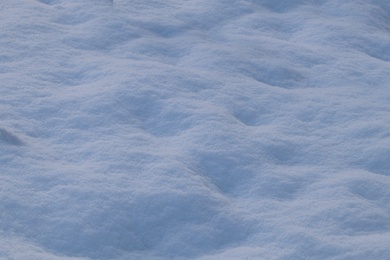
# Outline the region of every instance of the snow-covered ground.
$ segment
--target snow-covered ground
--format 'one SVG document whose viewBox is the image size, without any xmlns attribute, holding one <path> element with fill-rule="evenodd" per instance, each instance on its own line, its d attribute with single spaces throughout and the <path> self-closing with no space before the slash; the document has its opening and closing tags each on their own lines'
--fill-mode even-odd
<svg viewBox="0 0 390 260">
<path fill-rule="evenodd" d="M 1 0 L 0 9 L 0 259 L 300 259 L 390 259 L 390 2 L 385 0 L 114 0 L 113 4 L 108 0 Z"/>
</svg>

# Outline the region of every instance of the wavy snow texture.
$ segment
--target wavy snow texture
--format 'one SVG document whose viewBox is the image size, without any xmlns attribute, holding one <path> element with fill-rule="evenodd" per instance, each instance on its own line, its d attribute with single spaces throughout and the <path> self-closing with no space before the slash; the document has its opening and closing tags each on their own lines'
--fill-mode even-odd
<svg viewBox="0 0 390 260">
<path fill-rule="evenodd" d="M 44 0 L 8 0 L 0 2 L 0 70 L 1 124 L 0 259 L 122 259 L 347 259 L 384 259 L 390 254 L 389 191 L 389 84 L 390 8 L 386 1 L 314 0 L 144 1 L 115 0 L 113 7 L 108 1 Z"/>
</svg>

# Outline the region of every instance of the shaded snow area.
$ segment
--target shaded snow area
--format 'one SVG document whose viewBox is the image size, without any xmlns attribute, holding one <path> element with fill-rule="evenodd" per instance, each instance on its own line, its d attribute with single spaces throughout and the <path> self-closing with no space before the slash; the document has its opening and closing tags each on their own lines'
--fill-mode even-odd
<svg viewBox="0 0 390 260">
<path fill-rule="evenodd" d="M 0 8 L 0 259 L 64 260 L 77 259 L 390 259 L 390 2 L 386 0 L 116 0 L 1 0 Z"/>
</svg>

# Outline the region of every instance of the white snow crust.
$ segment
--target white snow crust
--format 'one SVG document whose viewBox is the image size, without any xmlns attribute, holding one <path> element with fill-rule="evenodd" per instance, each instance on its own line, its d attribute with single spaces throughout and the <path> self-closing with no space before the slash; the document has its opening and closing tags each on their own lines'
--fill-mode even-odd
<svg viewBox="0 0 390 260">
<path fill-rule="evenodd" d="M 53 259 L 58 260 L 111 259 L 390 259 L 390 1 L 383 0 L 113 0 L 1 0 L 0 9 L 0 259 Z"/>
</svg>

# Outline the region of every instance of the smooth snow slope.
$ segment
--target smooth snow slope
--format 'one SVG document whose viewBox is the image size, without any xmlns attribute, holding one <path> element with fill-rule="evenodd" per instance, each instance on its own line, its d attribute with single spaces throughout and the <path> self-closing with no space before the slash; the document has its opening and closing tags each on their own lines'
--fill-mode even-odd
<svg viewBox="0 0 390 260">
<path fill-rule="evenodd" d="M 390 259 L 390 2 L 382 0 L 115 0 L 113 5 L 107 0 L 1 0 L 0 6 L 0 259 L 339 259 Z"/>
</svg>

